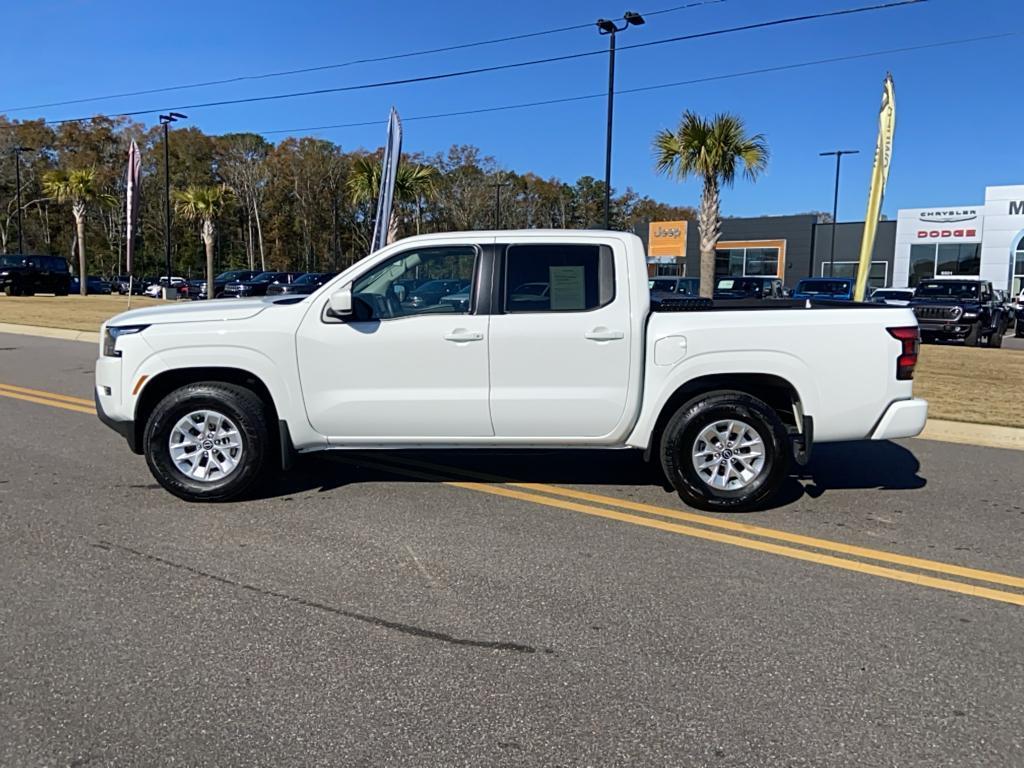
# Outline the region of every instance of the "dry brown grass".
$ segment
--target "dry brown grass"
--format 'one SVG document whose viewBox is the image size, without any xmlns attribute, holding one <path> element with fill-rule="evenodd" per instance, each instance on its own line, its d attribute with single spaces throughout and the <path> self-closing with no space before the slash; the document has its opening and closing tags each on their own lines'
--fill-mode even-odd
<svg viewBox="0 0 1024 768">
<path fill-rule="evenodd" d="M 1024 428 L 1024 351 L 1007 349 L 966 348 L 951 345 L 923 345 L 915 374 L 914 393 L 930 401 L 929 416 L 935 418 Z"/>
<path fill-rule="evenodd" d="M 105 296 L 100 295 L 56 297 L 44 296 L 22 297 L 7 297 L 0 294 L 0 322 L 97 332 L 102 322 L 117 314 L 127 310 L 128 297 L 115 295 Z M 133 296 L 131 304 L 133 308 L 163 304 L 162 300 Z"/>
<path fill-rule="evenodd" d="M 930 401 L 930 417 L 940 419 L 1011 426 L 1024 428 L 1024 351 L 1005 349 L 964 348 L 956 346 L 926 345 L 922 348 L 914 386 L 915 394 Z M 127 296 L 7 297 L 0 295 L 0 322 L 42 326 L 96 332 L 103 321 L 127 309 Z M 132 297 L 132 308 L 162 304 L 162 300 Z"/>
</svg>

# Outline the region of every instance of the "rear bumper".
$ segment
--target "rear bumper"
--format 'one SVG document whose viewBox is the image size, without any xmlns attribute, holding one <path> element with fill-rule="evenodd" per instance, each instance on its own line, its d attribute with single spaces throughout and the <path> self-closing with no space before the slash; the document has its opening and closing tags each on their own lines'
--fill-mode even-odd
<svg viewBox="0 0 1024 768">
<path fill-rule="evenodd" d="M 928 401 L 918 398 L 908 400 L 897 401 L 889 405 L 870 437 L 871 440 L 885 440 L 918 436 L 924 428 L 927 419 Z"/>
</svg>

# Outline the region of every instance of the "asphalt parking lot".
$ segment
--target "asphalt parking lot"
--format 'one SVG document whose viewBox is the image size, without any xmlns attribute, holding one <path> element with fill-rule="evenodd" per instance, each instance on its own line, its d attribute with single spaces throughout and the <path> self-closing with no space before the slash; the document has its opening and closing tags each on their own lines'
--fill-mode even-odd
<svg viewBox="0 0 1024 768">
<path fill-rule="evenodd" d="M 0 766 L 168 765 L 313 765 L 1018 766 L 1024 763 L 1024 453 L 923 441 L 823 446 L 773 510 L 745 515 L 709 515 L 688 510 L 632 452 L 365 453 L 309 458 L 249 501 L 223 505 L 187 505 L 156 487 L 144 463 L 90 413 L 94 347 L 88 344 L 0 334 L 0 580 Z"/>
</svg>

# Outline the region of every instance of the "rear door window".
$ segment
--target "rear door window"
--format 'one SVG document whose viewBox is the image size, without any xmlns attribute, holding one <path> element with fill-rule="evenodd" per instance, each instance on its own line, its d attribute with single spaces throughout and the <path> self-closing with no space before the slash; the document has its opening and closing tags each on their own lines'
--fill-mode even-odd
<svg viewBox="0 0 1024 768">
<path fill-rule="evenodd" d="M 614 269 L 611 249 L 606 246 L 571 244 L 512 245 L 507 249 L 504 288 L 504 310 L 509 313 L 560 312 L 584 312 L 608 305 L 614 298 Z"/>
</svg>

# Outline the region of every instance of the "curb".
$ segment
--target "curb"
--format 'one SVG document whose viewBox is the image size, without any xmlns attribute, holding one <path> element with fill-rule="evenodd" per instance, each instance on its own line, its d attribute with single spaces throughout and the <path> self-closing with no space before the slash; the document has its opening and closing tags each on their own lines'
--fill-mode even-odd
<svg viewBox="0 0 1024 768">
<path fill-rule="evenodd" d="M 921 439 L 1004 449 L 1024 451 L 1024 429 L 991 425 L 933 419 L 929 418 L 923 431 L 917 438 Z"/>
<path fill-rule="evenodd" d="M 0 333 L 5 333 L 34 336 L 81 342 L 99 343 L 99 331 L 79 331 L 71 329 L 4 323 L 0 323 Z"/>
<path fill-rule="evenodd" d="M 929 418 L 923 431 L 916 439 L 1024 451 L 1024 429 Z M 37 326 L 0 323 L 0 333 L 8 333 L 90 343 L 99 343 L 99 333 L 95 332 Z"/>
</svg>

